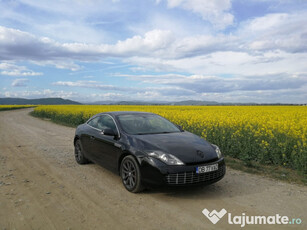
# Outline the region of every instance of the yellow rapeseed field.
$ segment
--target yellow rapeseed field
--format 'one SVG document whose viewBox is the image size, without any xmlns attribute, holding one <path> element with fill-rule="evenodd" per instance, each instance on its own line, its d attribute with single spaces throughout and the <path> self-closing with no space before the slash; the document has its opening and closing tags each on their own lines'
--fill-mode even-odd
<svg viewBox="0 0 307 230">
<path fill-rule="evenodd" d="M 24 108 L 33 107 L 33 105 L 0 105 L 0 111 L 8 110 L 19 109 Z"/>
<path fill-rule="evenodd" d="M 217 144 L 225 155 L 240 159 L 246 162 L 255 161 L 265 164 L 274 164 L 292 168 L 307 174 L 307 107 L 305 106 L 136 106 L 102 105 L 59 105 L 57 106 L 40 106 L 35 108 L 34 115 L 47 118 L 70 125 L 77 125 L 84 122 L 93 115 L 101 112 L 112 111 L 141 111 L 152 112 L 160 115 L 181 126 L 186 130 L 201 136 L 213 143 Z"/>
</svg>

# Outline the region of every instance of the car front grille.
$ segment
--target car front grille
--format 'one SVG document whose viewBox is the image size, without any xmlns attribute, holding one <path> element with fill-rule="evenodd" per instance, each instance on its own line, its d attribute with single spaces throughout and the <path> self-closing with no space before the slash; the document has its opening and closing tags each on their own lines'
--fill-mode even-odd
<svg viewBox="0 0 307 230">
<path fill-rule="evenodd" d="M 224 166 L 219 166 L 219 169 L 215 171 L 199 174 L 198 175 L 195 171 L 176 173 L 174 173 L 166 175 L 166 180 L 167 184 L 172 185 L 180 185 L 191 184 L 195 184 L 199 183 L 216 179 L 222 177 L 225 173 L 225 166 L 223 165 Z"/>
</svg>

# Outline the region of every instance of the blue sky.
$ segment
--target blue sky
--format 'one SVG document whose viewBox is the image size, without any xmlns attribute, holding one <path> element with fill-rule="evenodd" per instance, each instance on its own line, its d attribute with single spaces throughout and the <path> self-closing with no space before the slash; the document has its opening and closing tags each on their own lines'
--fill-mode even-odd
<svg viewBox="0 0 307 230">
<path fill-rule="evenodd" d="M 28 98 L 61 97 L 84 102 L 111 100 L 173 101 L 190 100 L 203 100 L 223 102 L 294 103 L 307 103 L 307 1 L 303 0 L 137 0 L 44 1 L 26 0 L 17 1 L 0 0 L 0 97 L 21 97 Z"/>
</svg>

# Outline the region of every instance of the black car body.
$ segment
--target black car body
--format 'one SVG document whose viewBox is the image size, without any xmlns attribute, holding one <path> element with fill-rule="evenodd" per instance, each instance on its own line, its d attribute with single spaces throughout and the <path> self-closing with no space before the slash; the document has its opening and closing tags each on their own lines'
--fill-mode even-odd
<svg viewBox="0 0 307 230">
<path fill-rule="evenodd" d="M 165 185 L 176 186 L 202 184 L 210 184 L 218 181 L 224 177 L 226 169 L 223 156 L 222 156 L 218 147 L 208 142 L 199 136 L 183 130 L 178 126 L 155 114 L 142 112 L 108 112 L 98 114 L 89 119 L 86 123 L 82 124 L 77 127 L 74 140 L 75 150 L 75 156 L 78 163 L 82 164 L 91 161 L 115 172 L 120 173 L 125 187 L 132 192 L 137 192 L 147 185 Z M 146 133 L 134 133 L 142 129 Z M 145 124 L 148 120 L 154 124 Z M 143 123 L 138 124 L 141 119 Z M 161 126 L 156 129 L 155 126 Z M 149 130 L 157 130 L 160 132 L 154 131 Z"/>
</svg>

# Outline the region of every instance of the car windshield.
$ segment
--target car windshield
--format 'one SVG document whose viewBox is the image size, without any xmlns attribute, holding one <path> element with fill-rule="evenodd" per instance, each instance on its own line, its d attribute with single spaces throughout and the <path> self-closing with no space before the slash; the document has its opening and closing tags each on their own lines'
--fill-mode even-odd
<svg viewBox="0 0 307 230">
<path fill-rule="evenodd" d="M 120 124 L 126 133 L 134 135 L 154 134 L 163 133 L 167 133 L 180 132 L 179 128 L 175 125 L 164 118 L 160 116 L 152 114 L 125 114 L 123 115 L 119 115 L 117 116 Z"/>
</svg>

